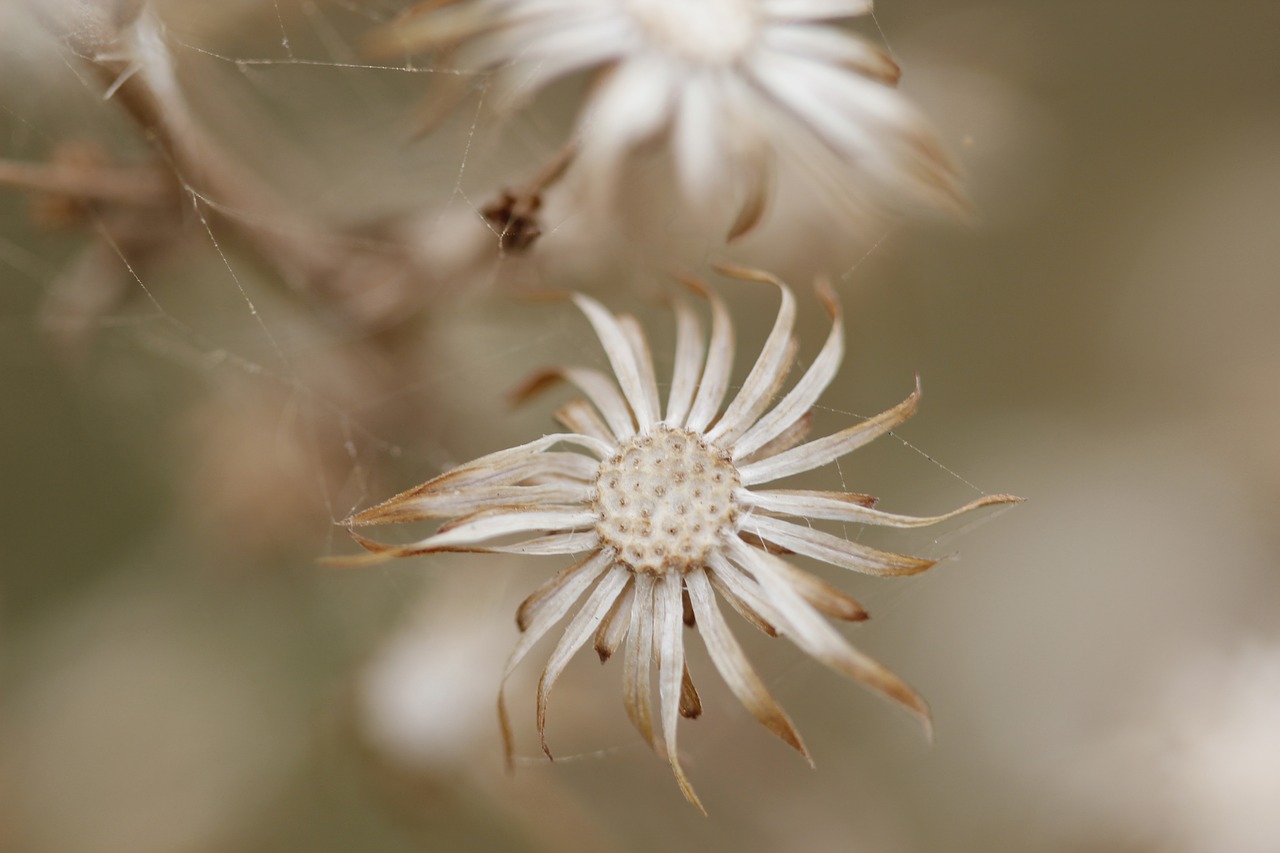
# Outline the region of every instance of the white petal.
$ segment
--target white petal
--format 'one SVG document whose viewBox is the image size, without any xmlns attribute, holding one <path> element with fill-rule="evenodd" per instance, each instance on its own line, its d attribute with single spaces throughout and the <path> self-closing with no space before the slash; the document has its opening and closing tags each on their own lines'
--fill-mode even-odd
<svg viewBox="0 0 1280 853">
<path fill-rule="evenodd" d="M 627 60 L 615 67 L 593 94 L 581 122 L 583 141 L 578 160 L 590 190 L 598 193 L 611 202 L 616 190 L 621 161 L 634 148 L 660 132 L 668 121 L 672 109 L 673 87 L 678 83 L 671 78 L 671 65 L 657 57 Z"/>
<path fill-rule="evenodd" d="M 887 411 L 832 435 L 806 443 L 774 456 L 739 468 L 742 483 L 747 486 L 768 482 L 823 466 L 861 447 L 906 421 L 919 407 L 920 387 L 917 379 L 916 390 L 902 403 Z"/>
<path fill-rule="evenodd" d="M 640 374 L 642 387 L 646 397 L 647 406 L 657 415 L 661 410 L 661 406 L 651 351 L 647 338 L 637 320 L 632 315 L 619 315 L 618 322 L 633 353 Z"/>
<path fill-rule="evenodd" d="M 624 333 L 615 317 L 594 299 L 583 294 L 575 294 L 573 300 L 591 323 L 612 366 L 616 377 L 626 399 L 635 415 L 639 431 L 644 432 L 656 422 L 658 413 L 649 406 L 649 396 L 644 386 L 640 369 Z"/>
<path fill-rule="evenodd" d="M 677 299 L 674 306 L 677 324 L 676 349 L 665 422 L 682 426 L 692 404 L 704 353 L 702 335 L 697 317 L 686 301 Z"/>
<path fill-rule="evenodd" d="M 686 197 L 698 207 L 706 209 L 724 188 L 731 168 L 728 155 L 732 153 L 721 136 L 727 122 L 718 80 L 709 70 L 690 73 L 682 82 L 672 132 L 672 142 L 677 174 Z"/>
<path fill-rule="evenodd" d="M 684 677 L 686 672 L 683 639 L 683 609 L 682 582 L 679 575 L 669 574 L 663 576 L 657 587 L 655 599 L 660 618 L 659 687 L 662 726 L 667 757 L 680 789 L 687 800 L 705 814 L 705 811 L 687 778 L 679 761 L 677 737 Z"/>
<path fill-rule="evenodd" d="M 632 602 L 630 626 L 627 634 L 624 663 L 624 703 L 628 716 L 638 731 L 654 749 L 658 749 L 653 727 L 650 682 L 650 674 L 653 652 L 654 590 L 655 583 L 651 574 L 639 573 L 634 576 L 635 592 Z"/>
<path fill-rule="evenodd" d="M 788 550 L 844 568 L 878 576 L 898 576 L 916 574 L 935 566 L 935 561 L 886 552 L 818 530 L 756 513 L 742 524 L 742 528 Z"/>
<path fill-rule="evenodd" d="M 854 495 L 855 500 L 843 499 L 837 496 L 823 496 L 812 493 L 784 491 L 754 491 L 743 489 L 736 493 L 740 500 L 767 511 L 808 518 L 852 522 L 903 528 L 930 526 L 983 507 L 1021 502 L 1022 498 L 1001 494 L 983 496 L 947 513 L 935 516 L 918 517 L 888 513 L 867 506 L 859 499 L 866 496 Z"/>
<path fill-rule="evenodd" d="M 731 320 L 725 304 L 715 292 L 697 279 L 686 277 L 681 280 L 709 301 L 712 313 L 711 334 L 703 373 L 693 405 L 685 425 L 691 431 L 702 433 L 718 412 L 728 386 L 734 354 L 734 333 Z"/>
<path fill-rule="evenodd" d="M 569 531 L 594 528 L 598 515 L 591 509 L 563 509 L 545 510 L 520 508 L 503 510 L 486 510 L 464 518 L 442 528 L 439 532 L 407 548 L 434 549 L 478 544 L 508 535 L 538 531 Z"/>
</svg>

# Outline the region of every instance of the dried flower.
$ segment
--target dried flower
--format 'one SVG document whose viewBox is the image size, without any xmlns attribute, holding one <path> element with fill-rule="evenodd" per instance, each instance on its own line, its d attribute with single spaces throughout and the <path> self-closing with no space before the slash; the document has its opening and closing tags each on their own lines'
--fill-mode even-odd
<svg viewBox="0 0 1280 853">
<path fill-rule="evenodd" d="M 676 301 L 677 341 L 672 380 L 664 413 L 647 341 L 634 317 L 613 315 L 589 296 L 573 297 L 599 336 L 617 381 L 592 368 L 564 367 L 536 374 L 516 393 L 520 399 L 562 379 L 584 394 L 559 409 L 555 418 L 568 430 L 480 458 L 350 518 L 349 526 L 449 518 L 436 533 L 412 544 L 392 547 L 352 534 L 371 553 L 345 563 L 373 563 L 392 557 L 454 551 L 535 554 L 587 554 L 532 593 L 516 611 L 522 635 L 507 664 L 503 682 L 538 641 L 571 612 L 583 596 L 542 674 L 537 697 L 537 725 L 546 754 L 545 723 L 549 692 L 574 653 L 591 638 L 602 662 L 624 645 L 624 699 L 629 718 L 656 750 L 664 749 L 683 794 L 701 809 L 680 765 L 676 741 L 678 717 L 698 717 L 702 706 L 685 662 L 683 627 L 696 626 L 721 677 L 757 720 L 808 758 L 807 751 L 791 722 L 751 667 L 718 609 L 717 593 L 748 621 L 771 636 L 785 636 L 809 655 L 902 705 L 929 725 L 925 702 L 895 674 L 851 646 L 822 616 L 858 621 L 867 614 L 855 600 L 776 555 L 794 553 L 875 576 L 910 575 L 930 568 L 935 561 L 881 551 L 790 520 L 784 516 L 903 527 L 930 525 L 983 506 L 1019 500 L 1007 495 L 987 495 L 943 516 L 916 518 L 873 509 L 874 499 L 860 494 L 757 488 L 835 461 L 902 423 L 917 409 L 919 388 L 895 408 L 827 437 L 805 442 L 812 406 L 834 376 L 842 358 L 844 340 L 838 303 L 827 287 L 818 290 L 834 325 L 818 357 L 790 391 L 770 410 L 795 355 L 795 299 L 785 284 L 766 273 L 721 266 L 726 275 L 775 285 L 783 298 L 775 325 L 738 395 L 721 411 L 733 364 L 734 335 L 725 305 L 708 287 L 691 278 L 686 283 L 711 303 L 711 337 L 705 350 L 696 314 L 686 302 Z M 662 744 L 652 722 L 650 673 L 657 662 Z M 510 759 L 510 733 L 500 690 L 499 708 Z"/>
<path fill-rule="evenodd" d="M 434 50 L 460 67 L 495 71 L 490 98 L 509 106 L 566 74 L 589 69 L 602 71 L 579 121 L 582 140 L 577 156 L 587 185 L 608 194 L 616 184 L 619 164 L 644 143 L 664 135 L 669 141 L 684 198 L 703 211 L 735 198 L 738 211 L 729 232 L 730 240 L 752 229 L 765 211 L 778 161 L 805 176 L 810 189 L 839 211 L 859 217 L 902 198 L 960 211 L 965 207 L 953 168 L 927 123 L 895 88 L 901 70 L 883 50 L 825 22 L 869 14 L 872 0 L 463 0 L 449 3 L 427 0 L 373 40 L 374 51 L 385 54 Z"/>
</svg>

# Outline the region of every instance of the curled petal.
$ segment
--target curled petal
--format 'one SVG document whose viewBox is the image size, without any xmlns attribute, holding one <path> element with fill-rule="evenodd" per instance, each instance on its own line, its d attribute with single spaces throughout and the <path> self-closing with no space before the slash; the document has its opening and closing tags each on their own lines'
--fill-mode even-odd
<svg viewBox="0 0 1280 853">
<path fill-rule="evenodd" d="M 539 682 L 537 693 L 537 727 L 543 752 L 552 759 L 545 735 L 546 714 L 550 690 L 573 656 L 597 629 L 629 580 L 629 571 L 615 564 L 612 569 L 603 577 L 570 622 L 548 661 Z"/>
<path fill-rule="evenodd" d="M 555 590 L 548 595 L 545 603 L 531 618 L 508 659 L 501 679 L 497 701 L 499 719 L 504 745 L 504 752 L 508 768 L 512 768 L 514 761 L 514 743 L 504 699 L 505 683 L 518 665 L 538 641 L 567 614 L 579 597 L 610 567 L 613 557 L 611 551 L 594 554 L 582 567 Z"/>
<path fill-rule="evenodd" d="M 776 407 L 747 430 L 733 445 L 734 459 L 741 459 L 760 449 L 784 433 L 807 413 L 834 377 L 844 354 L 844 337 L 839 304 L 829 286 L 820 283 L 818 292 L 833 322 L 832 329 L 820 353 L 801 379 Z"/>
<path fill-rule="evenodd" d="M 586 436 L 571 434 L 553 434 L 517 447 L 490 454 L 446 472 L 418 486 L 401 493 L 348 519 L 344 524 L 350 526 L 386 523 L 417 498 L 479 487 L 516 483 L 537 475 L 558 474 L 577 479 L 593 479 L 597 466 L 590 459 L 576 453 L 544 452 L 557 443 L 572 443 L 599 451 L 603 443 Z"/>
<path fill-rule="evenodd" d="M 763 510 L 808 518 L 852 522 L 903 528 L 910 528 L 934 525 L 981 508 L 996 505 L 1004 505 L 1021 502 L 1022 498 L 1007 494 L 985 495 L 949 512 L 940 515 L 919 517 L 894 514 L 870 508 L 865 495 L 840 493 L 773 491 L 753 491 L 742 489 L 738 493 L 741 499 Z"/>
<path fill-rule="evenodd" d="M 781 304 L 772 330 L 758 358 L 738 394 L 729 405 L 716 425 L 707 435 L 707 441 L 728 446 L 751 425 L 770 401 L 770 391 L 777 388 L 789 367 L 788 354 L 791 350 L 796 308 L 795 298 L 790 289 L 779 279 L 769 274 L 734 266 L 720 265 L 716 268 L 723 274 L 748 280 L 765 282 L 777 287 L 781 295 Z"/>
</svg>

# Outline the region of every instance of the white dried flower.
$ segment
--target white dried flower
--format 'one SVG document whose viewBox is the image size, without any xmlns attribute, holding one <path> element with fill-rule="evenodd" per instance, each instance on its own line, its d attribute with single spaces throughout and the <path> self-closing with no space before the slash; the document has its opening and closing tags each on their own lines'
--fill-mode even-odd
<svg viewBox="0 0 1280 853">
<path fill-rule="evenodd" d="M 895 88 L 900 68 L 883 50 L 827 22 L 869 14 L 872 0 L 463 0 L 447 3 L 427 0 L 374 41 L 382 53 L 436 51 L 460 68 L 496 71 L 490 97 L 509 106 L 564 75 L 589 69 L 601 72 L 580 118 L 581 142 L 578 157 L 586 185 L 609 194 L 616 184 L 619 164 L 643 144 L 661 136 L 669 141 L 680 188 L 686 199 L 705 212 L 733 199 L 738 211 L 728 233 L 731 239 L 753 228 L 765 210 L 777 166 L 804 175 L 808 187 L 838 212 L 862 219 L 869 213 L 904 200 L 959 210 L 965 207 L 953 168 L 925 120 Z"/>
<path fill-rule="evenodd" d="M 697 316 L 687 303 L 676 301 L 677 339 L 673 374 L 664 411 L 647 340 L 633 316 L 615 316 L 585 294 L 573 297 L 598 334 L 617 380 L 589 368 L 567 367 L 538 373 L 519 391 L 522 398 L 557 380 L 566 380 L 586 395 L 559 408 L 555 417 L 567 430 L 470 462 L 351 518 L 350 526 L 450 518 L 436 533 L 412 544 L 395 547 L 355 537 L 371 554 L 341 562 L 360 565 L 390 558 L 450 551 L 587 555 L 535 590 L 517 610 L 517 623 L 523 633 L 505 668 L 504 682 L 538 640 L 576 608 L 542 675 L 537 696 L 537 723 L 546 755 L 545 720 L 549 691 L 571 658 L 590 638 L 603 661 L 624 645 L 624 701 L 632 723 L 661 752 L 652 721 L 650 673 L 656 661 L 664 750 L 685 797 L 700 807 L 680 765 L 676 742 L 677 718 L 699 716 L 702 705 L 685 662 L 683 627 L 697 626 L 718 673 L 756 719 L 807 757 L 801 738 L 748 662 L 717 607 L 717 593 L 751 623 L 772 636 L 785 636 L 812 657 L 903 705 L 928 726 L 927 706 L 915 692 L 885 667 L 853 648 L 823 617 L 860 621 L 867 614 L 855 600 L 776 555 L 790 552 L 875 576 L 911 575 L 933 566 L 932 560 L 885 552 L 814 528 L 809 518 L 907 528 L 934 524 L 979 507 L 1019 500 L 1007 495 L 987 495 L 943 516 L 916 518 L 873 509 L 874 498 L 851 493 L 758 488 L 775 481 L 829 464 L 903 423 L 918 407 L 919 388 L 898 406 L 839 432 L 805 443 L 811 409 L 842 361 L 844 340 L 838 305 L 829 288 L 818 288 L 834 325 L 820 353 L 790 391 L 770 409 L 794 358 L 796 301 L 786 285 L 767 273 L 721 266 L 727 275 L 773 284 L 783 297 L 775 325 L 740 391 L 722 411 L 733 361 L 734 335 L 725 304 L 709 289 L 692 278 L 688 284 L 711 302 L 711 338 L 705 349 Z M 499 708 L 510 757 L 510 735 L 500 691 Z"/>
</svg>

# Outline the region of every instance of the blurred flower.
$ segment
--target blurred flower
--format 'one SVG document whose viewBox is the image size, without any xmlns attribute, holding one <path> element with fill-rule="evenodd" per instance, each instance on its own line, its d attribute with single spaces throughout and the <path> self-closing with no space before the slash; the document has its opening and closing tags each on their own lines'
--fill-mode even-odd
<svg viewBox="0 0 1280 853">
<path fill-rule="evenodd" d="M 900 68 L 882 49 L 824 22 L 870 13 L 871 0 L 504 0 L 469 0 L 447 3 L 428 0 L 374 39 L 373 49 L 382 55 L 436 50 L 458 67 L 496 71 L 489 96 L 508 108 L 564 75 L 587 69 L 601 70 L 580 120 L 581 139 L 576 156 L 587 186 L 607 197 L 616 193 L 620 165 L 634 151 L 659 136 L 668 139 L 681 193 L 696 209 L 715 214 L 732 202 L 737 210 L 728 237 L 737 238 L 755 226 L 766 210 L 778 161 L 803 175 L 808 188 L 839 213 L 861 220 L 887 204 L 921 202 L 960 212 L 965 206 L 953 167 L 926 122 L 895 88 Z M 546 184 L 535 181 L 530 189 L 536 195 Z"/>
<path fill-rule="evenodd" d="M 540 372 L 516 393 L 521 399 L 558 380 L 569 381 L 585 395 L 558 409 L 557 420 L 568 430 L 470 462 L 349 519 L 352 526 L 451 518 L 438 532 L 412 544 L 394 547 L 355 536 L 371 554 L 341 561 L 351 565 L 446 551 L 540 554 L 588 554 L 534 591 L 516 611 L 522 635 L 503 672 L 508 677 L 537 641 L 578 606 L 542 674 L 537 696 L 537 723 L 544 751 L 548 693 L 573 655 L 591 636 L 602 662 L 624 645 L 624 702 L 632 722 L 654 749 L 665 752 L 684 796 L 701 809 L 678 760 L 676 737 L 678 718 L 700 716 L 701 704 L 685 662 L 683 625 L 699 627 L 713 663 L 734 694 L 759 721 L 806 757 L 808 753 L 788 718 L 756 675 L 720 613 L 716 593 L 761 631 L 788 637 L 810 656 L 898 702 L 929 725 L 925 702 L 897 676 L 851 646 L 822 617 L 861 621 L 867 614 L 855 600 L 775 555 L 796 553 L 869 575 L 900 576 L 927 570 L 935 561 L 881 551 L 816 529 L 810 519 L 909 527 L 929 525 L 982 506 L 1018 500 L 1006 495 L 985 496 L 941 517 L 917 518 L 876 511 L 872 497 L 852 493 L 752 489 L 833 462 L 904 422 L 918 407 L 919 389 L 895 408 L 825 438 L 804 443 L 812 406 L 840 367 L 844 343 L 838 304 L 828 288 L 818 289 L 833 323 L 828 339 L 809 369 L 776 406 L 770 409 L 795 356 L 795 299 L 784 283 L 765 273 L 722 266 L 729 276 L 773 284 L 783 297 L 775 325 L 738 395 L 721 411 L 733 363 L 733 332 L 724 302 L 698 281 L 687 282 L 712 305 L 711 338 L 705 349 L 696 315 L 687 303 L 676 302 L 677 339 L 674 369 L 664 415 L 647 340 L 634 317 L 613 315 L 588 296 L 573 297 L 600 338 L 618 383 L 596 370 L 569 367 Z M 652 720 L 650 674 L 656 660 L 663 744 L 659 744 Z M 500 692 L 499 707 L 510 757 L 510 731 Z M 554 449 L 563 446 L 584 449 L 587 454 Z"/>
</svg>

